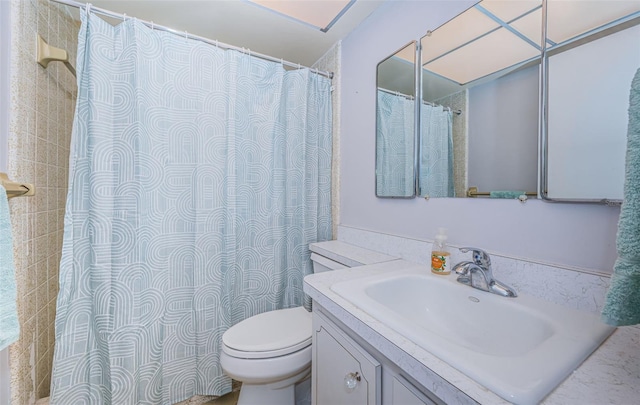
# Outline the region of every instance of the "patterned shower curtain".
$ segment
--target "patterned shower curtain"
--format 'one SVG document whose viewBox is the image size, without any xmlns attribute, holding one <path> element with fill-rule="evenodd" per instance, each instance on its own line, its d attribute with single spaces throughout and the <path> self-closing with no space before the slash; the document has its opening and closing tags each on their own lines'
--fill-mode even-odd
<svg viewBox="0 0 640 405">
<path fill-rule="evenodd" d="M 377 93 L 376 154 L 376 195 L 392 197 L 405 196 L 413 196 L 415 187 L 414 162 L 414 111 L 415 105 L 414 100 L 402 95 L 391 94 L 378 89 Z"/>
<path fill-rule="evenodd" d="M 308 243 L 331 237 L 330 192 L 331 134 L 330 81 L 305 69 L 286 72 L 282 65 L 164 32 L 152 31 L 134 18 L 114 27 L 93 14 L 83 13 L 77 65 L 79 89 L 71 148 L 69 190 L 67 199 L 56 323 L 56 333 L 51 404 L 170 404 L 197 395 L 218 395 L 230 390 L 230 380 L 223 375 L 219 362 L 222 334 L 232 325 L 256 313 L 303 304 L 302 278 L 311 272 Z"/>
<path fill-rule="evenodd" d="M 432 197 L 455 197 L 453 169 L 453 148 L 452 111 L 439 106 L 433 106 L 426 104 L 421 104 L 420 130 L 420 164 L 419 175 L 420 195 Z"/>
</svg>

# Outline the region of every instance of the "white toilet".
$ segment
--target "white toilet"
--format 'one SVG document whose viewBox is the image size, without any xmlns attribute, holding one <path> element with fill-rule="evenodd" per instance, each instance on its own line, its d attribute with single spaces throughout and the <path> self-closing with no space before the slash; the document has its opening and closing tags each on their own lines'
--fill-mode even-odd
<svg viewBox="0 0 640 405">
<path fill-rule="evenodd" d="M 221 365 L 225 373 L 232 378 L 242 383 L 238 405 L 295 405 L 295 384 L 309 377 L 311 370 L 311 351 L 312 331 L 311 314 L 302 307 L 296 307 L 263 313 L 247 319 L 235 325 L 223 334 L 223 349 L 221 357 Z M 337 241 L 329 241 L 310 244 L 314 273 L 389 261 L 397 258 Z"/>
</svg>

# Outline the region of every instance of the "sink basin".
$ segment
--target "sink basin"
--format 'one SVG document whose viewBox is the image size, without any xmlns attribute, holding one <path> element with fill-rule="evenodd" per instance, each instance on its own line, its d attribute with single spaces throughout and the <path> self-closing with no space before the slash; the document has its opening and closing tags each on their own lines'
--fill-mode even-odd
<svg viewBox="0 0 640 405">
<path fill-rule="evenodd" d="M 519 404 L 534 404 L 539 402 L 588 357 L 615 329 L 600 322 L 595 315 L 574 310 L 521 294 L 516 298 L 506 298 L 456 283 L 454 275 L 447 276 L 433 275 L 426 266 L 413 265 L 390 273 L 336 283 L 330 289 L 397 332 L 507 400 Z"/>
</svg>

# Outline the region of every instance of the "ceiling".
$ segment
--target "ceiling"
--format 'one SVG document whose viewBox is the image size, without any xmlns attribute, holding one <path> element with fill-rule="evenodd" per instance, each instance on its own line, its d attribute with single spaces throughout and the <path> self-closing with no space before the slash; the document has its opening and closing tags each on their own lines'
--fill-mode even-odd
<svg viewBox="0 0 640 405">
<path fill-rule="evenodd" d="M 145 20 L 171 28 L 225 43 L 306 66 L 310 66 L 328 51 L 334 43 L 343 38 L 363 21 L 386 0 L 356 0 L 327 32 L 322 32 L 319 28 L 269 9 L 269 3 L 273 3 L 274 8 L 292 6 L 299 10 L 302 3 L 311 8 L 315 7 L 326 8 L 338 0 L 260 0 L 260 4 L 243 0 L 91 0 L 93 6 Z M 332 7 L 340 12 L 343 7 Z"/>
</svg>

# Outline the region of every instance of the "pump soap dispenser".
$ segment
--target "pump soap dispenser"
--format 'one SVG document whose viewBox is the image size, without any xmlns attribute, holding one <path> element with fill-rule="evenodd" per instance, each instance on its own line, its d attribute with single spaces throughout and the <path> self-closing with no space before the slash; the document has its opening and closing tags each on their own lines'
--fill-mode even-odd
<svg viewBox="0 0 640 405">
<path fill-rule="evenodd" d="M 438 233 L 435 238 L 432 249 L 431 262 L 431 269 L 434 274 L 445 275 L 450 274 L 450 253 L 446 242 L 447 238 L 446 232 L 446 228 L 438 228 Z"/>
</svg>

